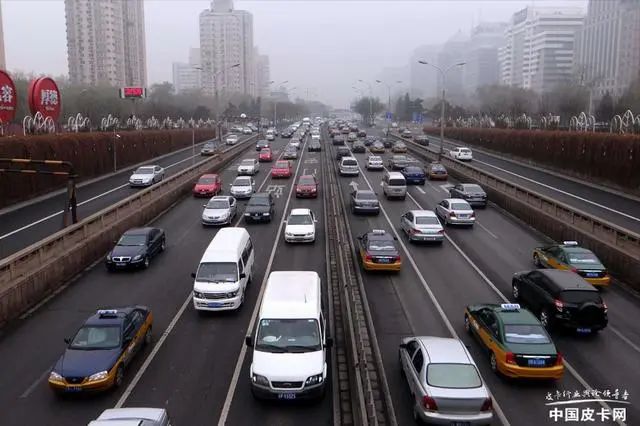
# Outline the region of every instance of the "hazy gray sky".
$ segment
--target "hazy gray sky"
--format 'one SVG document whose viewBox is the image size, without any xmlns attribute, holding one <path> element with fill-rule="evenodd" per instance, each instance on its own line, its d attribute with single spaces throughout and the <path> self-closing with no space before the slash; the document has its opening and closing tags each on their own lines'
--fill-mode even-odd
<svg viewBox="0 0 640 426">
<path fill-rule="evenodd" d="M 442 43 L 459 29 L 466 30 L 479 21 L 507 21 L 513 13 L 529 5 L 542 6 L 577 6 L 586 11 L 588 0 L 416 0 L 412 1 L 390 0 L 367 1 L 327 0 L 235 0 L 235 8 L 247 10 L 254 16 L 254 43 L 262 52 L 270 56 L 272 79 L 278 81 L 289 80 L 290 87 L 311 88 L 318 94 L 313 97 L 336 106 L 345 107 L 355 96 L 352 86 L 357 79 L 373 80 L 383 67 L 407 65 L 412 50 L 420 45 Z M 67 74 L 66 35 L 63 0 L 2 0 L 4 38 L 8 69 L 56 75 Z M 199 47 L 198 13 L 210 6 L 210 0 L 145 0 L 148 82 L 171 81 L 172 61 L 187 61 L 188 47 Z M 298 94 L 304 96 L 306 91 L 300 90 Z M 378 87 L 380 96 L 385 93 Z"/>
</svg>

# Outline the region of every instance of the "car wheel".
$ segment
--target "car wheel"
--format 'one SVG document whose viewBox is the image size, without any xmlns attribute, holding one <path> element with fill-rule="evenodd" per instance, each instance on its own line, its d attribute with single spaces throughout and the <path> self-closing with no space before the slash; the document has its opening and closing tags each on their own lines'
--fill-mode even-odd
<svg viewBox="0 0 640 426">
<path fill-rule="evenodd" d="M 542 264 L 537 253 L 534 253 L 533 256 L 533 261 L 534 265 L 538 268 L 542 268 L 543 265 Z"/>
<path fill-rule="evenodd" d="M 124 367 L 120 364 L 117 369 L 115 375 L 114 382 L 114 386 L 117 388 L 121 387 L 124 381 Z"/>
<path fill-rule="evenodd" d="M 149 327 L 146 332 L 145 334 L 144 341 L 144 345 L 147 346 L 151 345 L 153 341 L 152 327 Z"/>
<path fill-rule="evenodd" d="M 553 328 L 553 320 L 547 309 L 542 309 L 539 315 L 540 323 L 550 332 Z"/>
<path fill-rule="evenodd" d="M 512 293 L 514 300 L 519 301 L 520 299 L 519 288 L 518 284 L 514 282 L 513 284 L 512 282 Z"/>
<path fill-rule="evenodd" d="M 468 315 L 465 315 L 464 318 L 464 327 L 466 332 L 470 334 L 472 333 L 472 331 L 470 321 Z"/>
<path fill-rule="evenodd" d="M 148 256 L 145 256 L 144 259 L 143 264 L 143 268 L 145 269 L 149 268 L 150 264 L 150 260 Z"/>
<path fill-rule="evenodd" d="M 161 243 L 160 250 L 162 252 L 164 252 L 166 249 L 166 238 L 163 238 Z"/>
<path fill-rule="evenodd" d="M 499 374 L 498 366 L 496 357 L 493 351 L 490 354 L 490 367 L 492 371 L 496 374 Z"/>
</svg>

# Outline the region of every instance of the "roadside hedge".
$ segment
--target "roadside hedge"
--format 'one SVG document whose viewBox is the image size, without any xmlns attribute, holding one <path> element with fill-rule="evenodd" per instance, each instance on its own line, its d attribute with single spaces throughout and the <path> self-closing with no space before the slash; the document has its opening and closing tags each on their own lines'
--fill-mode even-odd
<svg viewBox="0 0 640 426">
<path fill-rule="evenodd" d="M 503 154 L 534 163 L 534 164 L 597 183 L 602 183 L 634 192 L 640 192 L 640 136 L 581 132 L 528 130 L 498 129 L 445 128 L 445 137 L 463 142 L 473 146 L 481 147 L 499 154 Z M 439 136 L 440 128 L 424 127 L 424 133 Z"/>
<path fill-rule="evenodd" d="M 113 172 L 113 132 L 93 132 L 91 133 L 72 133 L 32 136 L 13 136 L 0 139 L 0 158 L 22 158 L 38 160 L 57 160 L 70 161 L 73 165 L 80 181 Z M 116 142 L 117 165 L 119 169 L 192 145 L 192 130 L 181 130 L 133 131 L 121 132 Z M 0 207 L 5 206 L 37 196 L 62 187 L 66 184 L 67 178 L 49 175 L 0 172 Z M 214 129 L 196 129 L 195 134 L 195 143 L 214 138 L 216 133 Z M 7 167 L 7 163 L 1 163 L 0 168 Z"/>
</svg>

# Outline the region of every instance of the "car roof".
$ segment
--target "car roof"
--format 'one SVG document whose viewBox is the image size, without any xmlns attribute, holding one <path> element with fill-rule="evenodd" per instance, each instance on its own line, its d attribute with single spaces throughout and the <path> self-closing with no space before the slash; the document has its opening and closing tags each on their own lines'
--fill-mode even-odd
<svg viewBox="0 0 640 426">
<path fill-rule="evenodd" d="M 244 248 L 242 242 L 245 238 L 250 239 L 248 232 L 245 228 L 230 227 L 228 228 L 221 228 L 215 235 L 207 247 L 201 259 L 201 263 L 216 262 L 237 262 L 240 254 Z"/>
<path fill-rule="evenodd" d="M 147 235 L 151 230 L 156 228 L 148 227 L 142 227 L 140 228 L 133 228 L 128 230 L 123 233 L 123 235 Z"/>
<path fill-rule="evenodd" d="M 212 178 L 219 177 L 219 175 L 217 174 L 204 174 L 199 177 L 201 178 Z"/>
<path fill-rule="evenodd" d="M 282 160 L 277 160 L 275 164 L 275 165 L 279 165 L 285 163 L 288 165 L 290 165 L 290 164 L 289 160 L 284 160 L 280 159 Z"/>
<path fill-rule="evenodd" d="M 166 417 L 166 411 L 161 408 L 144 408 L 129 407 L 125 408 L 117 408 L 107 409 L 99 416 L 97 420 L 133 419 L 144 419 L 158 421 L 162 420 L 165 415 Z"/>
<path fill-rule="evenodd" d="M 571 290 L 598 291 L 595 287 L 586 281 L 580 276 L 572 271 L 553 269 L 546 269 L 542 270 L 537 270 L 551 280 L 558 290 L 562 291 L 567 290 Z"/>
<path fill-rule="evenodd" d="M 268 192 L 256 192 L 250 197 L 253 198 L 268 198 L 270 195 L 270 193 Z"/>
<path fill-rule="evenodd" d="M 393 237 L 388 232 L 384 232 L 383 234 L 374 233 L 373 229 L 372 231 L 367 232 L 367 236 L 369 241 L 394 241 Z"/>
<path fill-rule="evenodd" d="M 299 180 L 303 178 L 311 178 L 315 179 L 315 175 L 311 174 L 307 174 L 305 175 L 301 175 L 299 176 Z"/>
<path fill-rule="evenodd" d="M 143 166 L 138 167 L 138 169 L 149 168 L 161 167 L 157 165 L 145 165 Z"/>
<path fill-rule="evenodd" d="M 434 211 L 428 210 L 410 210 L 410 214 L 411 213 L 416 217 L 437 217 Z"/>
<path fill-rule="evenodd" d="M 429 356 L 430 363 L 449 363 L 474 364 L 474 363 L 467 353 L 464 345 L 459 339 L 451 338 L 428 336 L 417 336 L 416 338 Z"/>
<path fill-rule="evenodd" d="M 404 177 L 401 172 L 390 171 L 388 172 L 389 178 L 399 178 L 404 179 Z"/>
<path fill-rule="evenodd" d="M 125 317 L 135 309 L 135 307 L 129 306 L 127 307 L 111 308 L 99 310 L 92 315 L 85 321 L 85 325 L 101 326 L 110 325 L 121 325 L 123 322 Z M 118 312 L 113 316 L 102 316 L 99 311 L 110 311 L 112 310 Z"/>
<path fill-rule="evenodd" d="M 356 195 L 361 194 L 374 194 L 375 196 L 375 192 L 371 190 L 359 189 L 358 189 L 355 191 Z"/>
<path fill-rule="evenodd" d="M 251 181 L 252 178 L 248 176 L 237 176 L 234 181 L 244 181 L 246 180 Z"/>
<path fill-rule="evenodd" d="M 454 202 L 458 203 L 462 202 L 463 203 L 469 204 L 468 203 L 466 200 L 459 198 L 448 198 L 443 201 L 448 201 L 450 203 Z"/>
<path fill-rule="evenodd" d="M 215 196 L 210 199 L 210 201 L 215 200 L 231 201 L 230 200 L 234 197 L 229 196 L 225 196 L 224 195 L 220 196 Z"/>
<path fill-rule="evenodd" d="M 298 319 L 307 318 L 317 318 L 321 309 L 320 290 L 320 278 L 317 272 L 313 271 L 274 271 L 269 275 L 260 311 L 260 318 L 294 318 Z"/>
<path fill-rule="evenodd" d="M 307 208 L 296 208 L 291 210 L 290 215 L 309 215 L 311 214 L 311 210 Z"/>
<path fill-rule="evenodd" d="M 500 318 L 504 324 L 517 325 L 540 325 L 540 323 L 536 317 L 528 310 L 522 307 L 518 310 L 508 311 L 503 310 L 499 304 L 491 304 L 486 306 L 495 312 L 498 318 Z"/>
</svg>

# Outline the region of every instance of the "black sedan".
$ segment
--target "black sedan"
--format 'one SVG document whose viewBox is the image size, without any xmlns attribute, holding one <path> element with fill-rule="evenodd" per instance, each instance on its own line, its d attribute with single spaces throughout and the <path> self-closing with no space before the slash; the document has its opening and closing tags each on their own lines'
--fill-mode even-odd
<svg viewBox="0 0 640 426">
<path fill-rule="evenodd" d="M 382 141 L 384 148 L 392 148 L 394 143 L 393 140 L 387 138 L 383 138 Z"/>
<path fill-rule="evenodd" d="M 263 221 L 270 222 L 273 218 L 275 211 L 275 202 L 272 193 L 268 192 L 263 192 L 261 193 L 256 193 L 252 195 L 246 206 L 244 214 L 244 218 L 246 222 L 252 221 L 257 222 L 261 222 Z"/>
<path fill-rule="evenodd" d="M 364 153 L 366 152 L 366 148 L 364 144 L 362 142 L 358 141 L 357 141 L 353 143 L 352 150 L 353 153 Z"/>
<path fill-rule="evenodd" d="M 407 166 L 400 171 L 405 178 L 407 184 L 416 184 L 425 185 L 426 178 L 426 174 L 424 170 L 420 167 L 416 166 Z"/>
<path fill-rule="evenodd" d="M 166 238 L 165 231 L 159 228 L 146 227 L 144 228 L 136 228 L 126 231 L 117 242 L 115 246 L 106 258 L 106 267 L 110 272 L 117 269 L 138 268 L 149 268 L 151 258 L 165 250 L 166 246 Z"/>
<path fill-rule="evenodd" d="M 476 184 L 457 184 L 449 190 L 450 196 L 452 198 L 456 198 L 463 199 L 468 202 L 471 206 L 475 206 L 484 208 L 487 204 L 487 196 L 485 192 L 482 187 Z"/>
<path fill-rule="evenodd" d="M 256 151 L 260 151 L 265 148 L 269 148 L 270 146 L 269 142 L 266 140 L 258 140 L 256 144 Z"/>
</svg>

